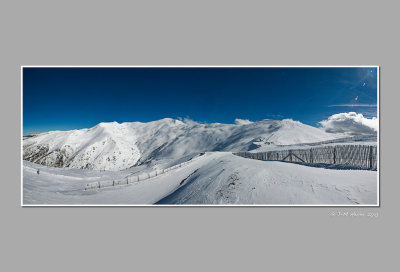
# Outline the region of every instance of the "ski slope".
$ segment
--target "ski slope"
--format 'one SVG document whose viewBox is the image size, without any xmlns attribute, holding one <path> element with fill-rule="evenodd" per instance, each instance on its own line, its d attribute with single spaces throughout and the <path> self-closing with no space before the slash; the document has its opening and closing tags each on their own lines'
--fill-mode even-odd
<svg viewBox="0 0 400 272">
<path fill-rule="evenodd" d="M 377 205 L 377 175 L 376 171 L 356 170 L 335 170 L 311 167 L 276 161 L 257 161 L 236 156 L 229 152 L 209 152 L 183 167 L 153 178 L 124 186 L 85 191 L 85 183 L 124 178 L 134 172 L 138 173 L 149 170 L 144 166 L 139 166 L 120 171 L 102 171 L 86 169 L 56 168 L 48 167 L 25 161 L 23 163 L 23 204 L 95 204 L 103 205 L 110 204 L 122 205 L 137 204 L 166 204 L 203 205 L 222 204 L 229 205 L 236 204 L 301 205 L 305 204 L 316 205 Z M 35 173 L 40 168 L 40 174 Z"/>
</svg>

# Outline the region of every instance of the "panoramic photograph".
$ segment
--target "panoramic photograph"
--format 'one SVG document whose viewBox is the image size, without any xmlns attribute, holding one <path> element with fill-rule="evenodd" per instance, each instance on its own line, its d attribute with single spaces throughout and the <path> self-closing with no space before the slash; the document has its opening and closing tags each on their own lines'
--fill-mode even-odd
<svg viewBox="0 0 400 272">
<path fill-rule="evenodd" d="M 360 206 L 379 206 L 379 66 L 321 67 L 128 67 L 43 67 L 26 66 L 22 68 L 21 205 L 136 206 L 146 205 L 163 206 Z"/>
</svg>

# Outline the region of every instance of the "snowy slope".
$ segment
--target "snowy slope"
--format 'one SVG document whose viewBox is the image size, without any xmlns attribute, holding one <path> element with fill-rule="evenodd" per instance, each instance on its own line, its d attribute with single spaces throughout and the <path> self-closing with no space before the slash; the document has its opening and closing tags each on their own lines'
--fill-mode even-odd
<svg viewBox="0 0 400 272">
<path fill-rule="evenodd" d="M 297 204 L 376 204 L 377 178 L 376 172 L 370 171 L 359 171 L 333 170 L 303 166 L 284 162 L 260 161 L 253 162 L 247 159 L 242 159 L 228 153 L 217 155 L 211 159 L 186 179 L 184 184 L 167 196 L 157 202 L 157 204 L 282 204 L 286 205 Z"/>
<path fill-rule="evenodd" d="M 23 140 L 23 146 L 24 152 L 23 159 L 44 165 L 56 167 L 63 167 L 97 169 L 118 170 L 127 168 L 135 164 L 138 159 L 140 152 L 135 144 L 136 139 L 129 129 L 126 125 L 115 123 L 101 123 L 90 129 L 74 130 L 65 132 L 61 131 L 48 132 Z"/>
<path fill-rule="evenodd" d="M 158 121 L 146 123 L 135 122 L 119 124 L 115 122 L 109 123 L 101 123 L 90 129 L 67 131 L 55 131 L 40 134 L 23 140 L 23 159 L 40 164 L 55 167 L 61 167 L 112 170 L 116 171 L 145 163 L 176 159 L 206 151 L 246 151 L 256 149 L 265 146 L 288 145 L 317 142 L 335 139 L 342 135 L 327 133 L 320 129 L 291 120 L 262 120 L 254 123 L 234 124 L 202 124 L 192 121 L 184 122 L 177 120 L 166 118 Z"/>
<path fill-rule="evenodd" d="M 100 171 L 81 169 L 66 169 L 51 168 L 24 161 L 23 172 L 24 179 L 23 194 L 23 204 L 174 204 L 312 204 L 347 205 L 368 204 L 373 205 L 377 204 L 377 175 L 376 171 L 356 170 L 333 170 L 321 168 L 316 168 L 276 161 L 260 161 L 242 158 L 226 152 L 211 152 L 197 159 L 186 166 L 156 177 L 129 185 L 88 191 L 84 191 L 85 183 L 90 182 L 115 179 L 121 178 L 138 167 L 121 171 Z M 42 169 L 40 175 L 35 174 L 38 168 Z"/>
</svg>

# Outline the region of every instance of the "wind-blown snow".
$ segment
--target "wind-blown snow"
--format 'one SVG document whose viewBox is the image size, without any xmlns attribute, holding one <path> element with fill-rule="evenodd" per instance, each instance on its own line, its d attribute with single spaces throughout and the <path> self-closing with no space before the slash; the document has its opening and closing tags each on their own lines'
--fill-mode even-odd
<svg viewBox="0 0 400 272">
<path fill-rule="evenodd" d="M 158 121 L 146 123 L 134 122 L 128 123 L 101 123 L 94 127 L 89 129 L 66 131 L 56 131 L 44 133 L 23 140 L 23 159 L 40 164 L 55 167 L 81 168 L 99 170 L 111 170 L 115 171 L 146 163 L 182 158 L 207 151 L 246 151 L 256 149 L 265 146 L 288 145 L 317 142 L 335 139 L 340 136 L 326 132 L 321 129 L 306 125 L 290 119 L 280 120 L 263 120 L 256 122 L 239 121 L 235 124 L 203 124 L 192 121 L 183 121 L 166 118 Z"/>
<path fill-rule="evenodd" d="M 253 122 L 247 119 L 242 119 L 236 118 L 235 120 L 235 124 L 240 125 L 245 125 L 253 123 Z"/>
</svg>

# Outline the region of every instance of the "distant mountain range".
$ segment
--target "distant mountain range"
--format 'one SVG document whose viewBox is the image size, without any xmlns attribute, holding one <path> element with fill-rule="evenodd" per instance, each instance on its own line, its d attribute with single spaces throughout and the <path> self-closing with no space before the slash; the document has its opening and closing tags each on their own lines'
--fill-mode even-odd
<svg viewBox="0 0 400 272">
<path fill-rule="evenodd" d="M 245 151 L 261 149 L 267 146 L 311 143 L 332 140 L 342 137 L 343 135 L 328 133 L 323 130 L 290 119 L 280 120 L 263 120 L 255 122 L 244 122 L 236 124 L 223 124 L 219 123 L 203 124 L 192 121 L 183 121 L 167 118 L 160 120 L 146 123 L 136 122 L 116 123 L 101 123 L 92 128 L 86 129 L 66 131 L 52 131 L 23 138 L 23 159 L 29 161 L 48 166 L 55 167 L 81 168 L 99 170 L 112 170 L 116 171 L 151 162 L 164 159 L 174 159 L 207 151 Z"/>
</svg>

